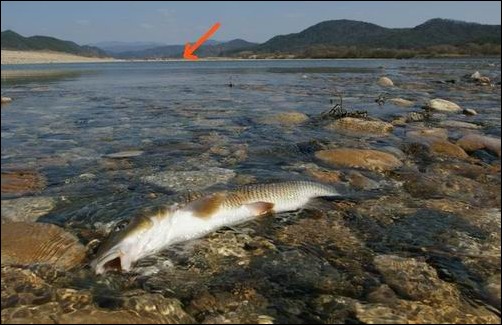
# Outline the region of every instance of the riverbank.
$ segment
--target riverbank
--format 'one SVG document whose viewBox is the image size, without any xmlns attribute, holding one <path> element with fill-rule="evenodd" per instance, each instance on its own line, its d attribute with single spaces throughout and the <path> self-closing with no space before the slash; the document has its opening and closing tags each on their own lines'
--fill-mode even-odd
<svg viewBox="0 0 502 325">
<path fill-rule="evenodd" d="M 1 64 L 38 64 L 59 63 L 63 63 L 106 62 L 110 62 L 121 61 L 113 58 L 107 58 L 87 57 L 64 53 L 58 52 L 32 51 L 1 50 Z"/>
</svg>

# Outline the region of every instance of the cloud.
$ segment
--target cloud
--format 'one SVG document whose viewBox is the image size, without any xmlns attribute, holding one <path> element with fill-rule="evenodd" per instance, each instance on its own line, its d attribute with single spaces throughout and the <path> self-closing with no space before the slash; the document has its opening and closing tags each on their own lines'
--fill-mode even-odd
<svg viewBox="0 0 502 325">
<path fill-rule="evenodd" d="M 84 19 L 79 19 L 75 21 L 76 23 L 77 24 L 82 26 L 86 26 L 90 25 L 91 21 L 90 23 L 90 20 Z"/>
<path fill-rule="evenodd" d="M 148 23 L 141 23 L 140 26 L 141 28 L 146 29 L 153 29 L 154 27 L 154 26 Z"/>
</svg>

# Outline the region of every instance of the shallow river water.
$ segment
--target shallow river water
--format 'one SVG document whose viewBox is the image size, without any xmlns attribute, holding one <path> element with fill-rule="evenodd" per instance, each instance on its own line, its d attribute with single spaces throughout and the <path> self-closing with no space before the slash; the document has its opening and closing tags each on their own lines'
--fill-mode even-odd
<svg viewBox="0 0 502 325">
<path fill-rule="evenodd" d="M 2 66 L 1 94 L 14 100 L 1 108 L 2 232 L 2 322 L 103 322 L 176 322 L 305 323 L 500 322 L 500 145 L 501 117 L 500 59 L 448 59 L 440 60 L 339 60 L 168 62 Z M 265 183 L 288 180 L 310 180 L 329 183 L 340 188 L 344 196 L 334 201 L 315 200 L 303 210 L 266 217 L 234 227 L 223 229 L 198 240 L 182 244 L 140 261 L 132 273 L 96 276 L 87 265 L 99 244 L 118 223 L 149 207 L 176 201 L 186 191 L 214 191 L 254 183 Z M 63 267 L 44 262 L 44 255 L 71 254 L 57 243 L 35 257 L 23 257 L 7 240 L 22 238 L 26 249 L 55 238 L 43 238 L 43 230 L 20 231 L 15 227 L 4 237 L 4 226 L 19 222 L 56 224 L 86 247 L 86 257 Z M 319 152 L 342 149 L 376 149 L 399 163 L 391 168 L 381 167 L 369 157 L 366 165 L 322 157 Z M 365 111 L 358 121 L 376 121 L 376 127 L 340 123 L 338 116 L 321 114 L 340 102 L 347 112 Z M 464 109 L 474 109 L 478 115 L 423 110 L 426 101 L 436 98 L 450 100 Z M 483 84 L 468 77 L 477 70 L 492 81 Z M 473 134 L 481 136 L 474 148 L 459 140 Z M 383 75 L 393 80 L 395 86 L 381 87 L 376 81 Z M 408 99 L 407 108 L 396 104 L 393 98 Z"/>
</svg>

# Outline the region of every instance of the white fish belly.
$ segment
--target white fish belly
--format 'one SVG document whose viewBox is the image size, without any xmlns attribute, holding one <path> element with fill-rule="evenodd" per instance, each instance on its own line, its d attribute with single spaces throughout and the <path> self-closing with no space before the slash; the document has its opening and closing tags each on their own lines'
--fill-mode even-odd
<svg viewBox="0 0 502 325">
<path fill-rule="evenodd" d="M 169 233 L 169 243 L 175 243 L 201 237 L 222 227 L 225 226 L 233 225 L 247 221 L 251 219 L 255 216 L 252 211 L 245 206 L 233 209 L 221 209 L 211 217 L 207 218 L 202 218 L 194 216 L 192 212 L 188 211 L 181 211 L 173 216 L 173 219 Z"/>
</svg>

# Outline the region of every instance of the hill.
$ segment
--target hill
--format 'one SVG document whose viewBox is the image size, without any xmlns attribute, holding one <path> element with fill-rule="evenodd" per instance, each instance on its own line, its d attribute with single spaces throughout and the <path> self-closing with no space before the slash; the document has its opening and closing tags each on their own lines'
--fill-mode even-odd
<svg viewBox="0 0 502 325">
<path fill-rule="evenodd" d="M 437 18 L 428 21 L 413 28 L 387 28 L 370 23 L 348 20 L 335 20 L 322 22 L 312 26 L 298 33 L 276 36 L 253 49 L 253 53 L 290 53 L 310 57 L 318 55 L 322 55 L 323 50 L 327 56 L 339 54 L 345 54 L 349 57 L 357 57 L 372 53 L 385 54 L 383 50 L 392 50 L 390 53 L 439 51 L 454 52 L 469 50 L 478 54 L 500 54 L 501 34 L 501 25 L 485 25 Z"/>
<path fill-rule="evenodd" d="M 223 56 L 230 52 L 242 51 L 247 49 L 256 47 L 258 44 L 245 41 L 241 39 L 236 39 L 226 42 L 222 42 L 212 41 L 203 45 L 195 52 L 198 57 L 212 57 Z M 185 45 L 168 45 L 159 47 L 151 48 L 145 50 L 137 51 L 123 52 L 115 55 L 120 58 L 145 58 L 149 59 L 160 58 L 182 58 Z"/>
<path fill-rule="evenodd" d="M 50 51 L 67 53 L 81 56 L 94 57 L 105 57 L 106 53 L 98 48 L 90 46 L 82 46 L 70 41 L 66 41 L 51 37 L 43 36 L 39 36 L 25 37 L 10 30 L 8 30 L 1 33 L 1 49 L 6 50 L 31 51 Z"/>
<path fill-rule="evenodd" d="M 108 42 L 101 42 L 90 44 L 90 45 L 98 48 L 102 50 L 111 55 L 114 55 L 126 52 L 141 51 L 157 47 L 165 46 L 166 45 L 161 43 L 155 42 L 127 42 L 112 41 Z"/>
</svg>

